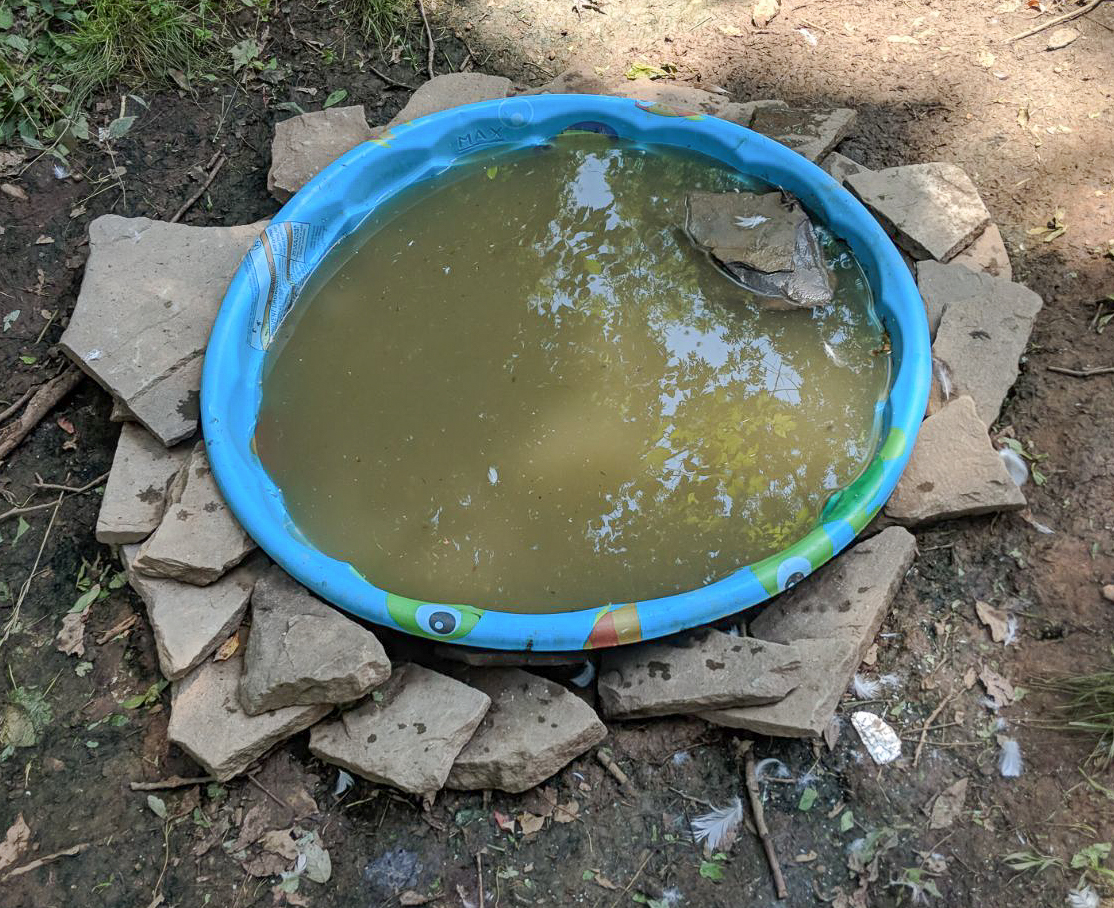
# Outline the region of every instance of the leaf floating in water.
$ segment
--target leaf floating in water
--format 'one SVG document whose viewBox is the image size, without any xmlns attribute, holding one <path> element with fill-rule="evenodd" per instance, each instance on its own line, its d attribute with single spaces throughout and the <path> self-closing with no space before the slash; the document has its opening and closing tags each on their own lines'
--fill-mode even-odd
<svg viewBox="0 0 1114 908">
<path fill-rule="evenodd" d="M 879 765 L 885 764 L 897 759 L 901 753 L 901 743 L 895 731 L 878 716 L 865 710 L 853 714 L 851 718 L 852 724 L 858 733 L 872 759 Z"/>
<path fill-rule="evenodd" d="M 489 180 L 493 180 L 496 176 L 498 172 L 499 166 L 493 165 L 486 168 L 486 175 Z"/>
</svg>

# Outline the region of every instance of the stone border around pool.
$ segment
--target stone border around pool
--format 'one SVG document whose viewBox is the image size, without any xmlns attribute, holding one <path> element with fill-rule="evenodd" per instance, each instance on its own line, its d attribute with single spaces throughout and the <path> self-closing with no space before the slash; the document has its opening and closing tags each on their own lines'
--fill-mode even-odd
<svg viewBox="0 0 1114 908">
<path fill-rule="evenodd" d="M 832 740 L 839 732 L 838 707 L 855 672 L 871 673 L 873 640 L 916 554 L 912 529 L 948 518 L 1025 508 L 1025 498 L 988 434 L 1018 373 L 1041 299 L 1011 279 L 1008 253 L 973 183 L 954 164 L 929 163 L 871 171 L 832 150 L 853 129 L 854 111 L 801 110 L 779 101 L 733 102 L 727 96 L 669 82 L 607 80 L 572 70 L 532 91 L 621 95 L 701 111 L 760 131 L 818 162 L 867 206 L 900 246 L 919 284 L 933 337 L 934 379 L 927 417 L 898 488 L 862 540 L 791 590 L 759 609 L 677 637 L 590 653 L 496 653 L 428 642 L 376 628 L 375 633 L 312 596 L 259 552 L 224 504 L 197 436 L 200 360 L 230 276 L 264 224 L 202 228 L 107 214 L 90 224 L 90 259 L 62 348 L 114 397 L 113 418 L 123 424 L 97 524 L 97 539 L 118 546 L 130 582 L 146 605 L 162 672 L 174 686 L 168 737 L 219 780 L 242 774 L 277 743 L 309 727 L 311 751 L 321 759 L 408 793 L 430 795 L 442 788 L 526 791 L 605 740 L 609 721 L 684 714 L 756 733 Z M 276 127 L 268 186 L 282 202 L 339 155 L 400 123 L 458 105 L 519 94 L 508 79 L 471 73 L 433 78 L 385 127 L 369 128 L 360 105 L 291 117 Z M 622 779 L 612 756 L 599 749 L 600 760 Z"/>
</svg>

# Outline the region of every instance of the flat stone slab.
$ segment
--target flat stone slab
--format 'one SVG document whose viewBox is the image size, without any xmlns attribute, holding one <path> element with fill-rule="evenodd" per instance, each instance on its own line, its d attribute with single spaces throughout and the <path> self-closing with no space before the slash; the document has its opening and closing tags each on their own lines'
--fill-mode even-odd
<svg viewBox="0 0 1114 908">
<path fill-rule="evenodd" d="M 868 168 L 837 152 L 832 152 L 823 159 L 821 166 L 829 175 L 842 184 L 851 175 L 864 172 L 871 172 Z"/>
<path fill-rule="evenodd" d="M 244 673 L 240 686 L 240 703 L 249 715 L 293 705 L 334 704 L 357 700 L 387 680 L 391 671 L 390 662 L 375 635 L 318 599 L 276 565 L 258 580 L 252 594 L 252 622 L 244 654 Z"/>
<path fill-rule="evenodd" d="M 375 133 L 367 122 L 363 105 L 343 106 L 302 114 L 276 123 L 272 142 L 271 163 L 267 180 L 268 191 L 281 202 L 287 201 L 313 177 L 344 153 L 374 137 Z"/>
<path fill-rule="evenodd" d="M 944 304 L 932 349 L 933 355 L 947 370 L 954 395 L 968 394 L 974 399 L 979 416 L 988 427 L 996 421 L 1006 396 L 1019 375 L 1019 361 L 1026 349 L 1036 317 L 1043 305 L 1042 297 L 1022 285 L 953 264 L 927 270 L 931 277 L 927 282 L 934 306 Z M 941 268 L 948 269 L 946 275 L 941 273 Z"/>
<path fill-rule="evenodd" d="M 813 162 L 818 162 L 827 156 L 850 132 L 857 115 L 854 110 L 844 108 L 824 109 L 811 109 L 794 107 L 782 102 L 767 102 L 757 108 L 750 124 L 751 129 L 790 148 Z"/>
<path fill-rule="evenodd" d="M 600 702 L 604 714 L 613 718 L 637 718 L 691 713 L 707 709 L 765 704 L 781 700 L 799 683 L 800 657 L 794 647 L 754 639 L 737 637 L 711 629 L 704 629 L 675 640 L 610 648 L 603 655 L 598 686 Z"/>
<path fill-rule="evenodd" d="M 165 509 L 170 483 L 190 454 L 192 445 L 180 445 L 169 450 L 145 429 L 133 423 L 124 423 L 122 427 L 98 515 L 95 534 L 98 541 L 108 544 L 118 544 L 142 541 L 154 531 L 161 521 Z"/>
<path fill-rule="evenodd" d="M 171 713 L 167 733 L 168 739 L 179 746 L 219 781 L 225 781 L 241 773 L 273 746 L 314 724 L 333 708 L 329 705 L 296 706 L 252 716 L 247 715 L 240 707 L 238 691 L 242 667 L 242 656 L 238 653 L 223 662 L 209 661 L 174 686 Z"/>
<path fill-rule="evenodd" d="M 172 484 L 168 506 L 159 526 L 138 552 L 133 566 L 140 573 L 179 580 L 197 585 L 212 584 L 256 548 L 256 544 L 239 525 L 220 493 L 208 463 L 203 442 L 199 442 L 194 448 L 187 462 Z"/>
<path fill-rule="evenodd" d="M 310 750 L 318 758 L 340 766 L 373 782 L 388 785 L 413 794 L 433 793 L 443 787 L 455 760 L 478 726 L 491 705 L 490 698 L 479 690 L 415 664 L 405 664 L 396 668 L 384 687 L 360 706 L 342 713 L 337 720 L 315 726 L 311 733 Z"/>
<path fill-rule="evenodd" d="M 525 668 L 582 666 L 587 660 L 584 650 L 559 652 L 487 650 L 456 645 L 439 644 L 433 647 L 433 654 L 440 659 L 474 667 L 497 668 L 521 667 Z"/>
<path fill-rule="evenodd" d="M 541 87 L 523 93 L 527 95 L 538 94 L 593 94 L 632 98 L 646 103 L 651 112 L 714 116 L 748 127 L 757 109 L 763 105 L 781 102 L 734 102 L 727 96 L 667 80 L 601 78 L 589 69 L 573 68 L 560 74 Z"/>
<path fill-rule="evenodd" d="M 89 255 L 76 306 L 60 342 L 61 348 L 167 446 L 191 436 L 198 426 L 200 378 L 204 351 L 221 301 L 239 263 L 266 223 L 229 227 L 198 227 L 104 214 L 89 226 Z"/>
<path fill-rule="evenodd" d="M 700 718 L 717 725 L 748 730 L 760 734 L 783 737 L 819 737 L 825 732 L 842 696 L 861 661 L 857 647 L 848 640 L 801 639 L 794 643 L 793 648 L 801 662 L 797 686 L 784 699 L 772 704 L 701 712 L 697 713 Z"/>
<path fill-rule="evenodd" d="M 794 644 L 803 639 L 839 640 L 853 644 L 861 660 L 877 634 L 893 600 L 916 555 L 916 539 L 906 529 L 894 526 L 860 542 L 775 599 L 748 625 L 751 636 L 783 644 Z"/>
<path fill-rule="evenodd" d="M 990 215 L 975 186 L 963 170 L 953 163 L 931 162 L 849 175 L 845 183 L 876 216 L 904 249 L 917 259 L 934 258 L 942 262 L 947 261 L 967 246 L 990 222 Z"/>
<path fill-rule="evenodd" d="M 686 197 L 686 230 L 696 244 L 707 251 L 744 288 L 769 300 L 769 304 L 782 308 L 804 308 L 830 303 L 833 293 L 816 234 L 806 213 L 795 201 L 786 202 L 782 193 L 717 193 L 693 192 Z"/>
<path fill-rule="evenodd" d="M 969 395 L 951 399 L 940 411 L 923 421 L 911 457 L 895 490 L 884 509 L 885 515 L 908 527 L 950 518 L 1024 508 L 1025 496 L 1010 477 L 1002 460 L 990 442 L 986 427 Z"/>
<path fill-rule="evenodd" d="M 127 544 L 121 549 L 129 583 L 145 603 L 154 636 L 161 671 L 166 678 L 173 681 L 183 677 L 216 650 L 239 626 L 246 612 L 253 587 L 268 563 L 266 558 L 257 555 L 204 588 L 175 580 L 150 577 L 137 572 L 132 565 L 140 546 Z"/>
<path fill-rule="evenodd" d="M 515 668 L 472 668 L 460 672 L 459 679 L 491 698 L 491 706 L 474 734 L 457 757 L 446 781 L 446 787 L 461 790 L 482 790 L 495 789 L 513 793 L 523 792 L 546 780 L 605 737 L 608 731 L 591 707 L 561 685 Z"/>
<path fill-rule="evenodd" d="M 1007 280 L 1012 280 L 1012 266 L 1000 230 L 996 224 L 990 223 L 975 240 L 950 260 L 952 264 L 963 265 L 974 271 L 980 271 Z"/>
<path fill-rule="evenodd" d="M 435 77 L 424 83 L 413 93 L 404 108 L 389 121 L 385 129 L 422 117 L 463 105 L 482 101 L 506 98 L 514 86 L 511 80 L 504 77 L 470 72 L 448 74 Z"/>
</svg>

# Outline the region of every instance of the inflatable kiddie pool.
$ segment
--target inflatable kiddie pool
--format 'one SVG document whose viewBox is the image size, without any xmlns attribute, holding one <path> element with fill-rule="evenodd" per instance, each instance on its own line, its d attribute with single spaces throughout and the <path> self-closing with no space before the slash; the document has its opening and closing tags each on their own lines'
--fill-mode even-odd
<svg viewBox="0 0 1114 908">
<path fill-rule="evenodd" d="M 244 528 L 273 559 L 309 589 L 354 616 L 429 639 L 483 647 L 516 650 L 569 650 L 603 647 L 658 637 L 713 621 L 766 600 L 802 579 L 845 548 L 876 514 L 892 492 L 907 461 L 926 408 L 930 374 L 930 345 L 925 312 L 911 275 L 891 241 L 862 205 L 820 168 L 776 142 L 730 122 L 653 103 L 588 95 L 540 95 L 471 104 L 411 121 L 353 149 L 321 172 L 286 204 L 249 251 L 227 290 L 207 349 L 201 391 L 202 424 L 211 466 L 224 496 Z M 892 342 L 892 390 L 882 404 L 879 448 L 859 478 L 829 499 L 813 529 L 787 549 L 704 587 L 644 602 L 586 603 L 581 609 L 552 614 L 519 614 L 461 604 L 423 602 L 392 594 L 348 565 L 313 548 L 298 531 L 284 505 L 283 496 L 257 459 L 253 443 L 266 351 L 282 319 L 299 303 L 299 291 L 330 249 L 358 229 L 378 206 L 409 186 L 442 172 L 463 156 L 490 155 L 543 143 L 568 129 L 592 130 L 634 141 L 693 150 L 794 194 L 818 221 L 849 244 L 867 276 L 879 316 Z"/>
</svg>

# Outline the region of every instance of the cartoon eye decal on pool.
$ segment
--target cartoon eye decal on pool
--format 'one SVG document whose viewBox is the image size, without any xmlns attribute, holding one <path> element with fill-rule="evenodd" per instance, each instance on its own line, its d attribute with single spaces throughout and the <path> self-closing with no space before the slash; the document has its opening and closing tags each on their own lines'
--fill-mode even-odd
<svg viewBox="0 0 1114 908">
<path fill-rule="evenodd" d="M 465 606 L 424 603 L 401 596 L 390 594 L 387 599 L 388 610 L 393 620 L 404 630 L 429 638 L 445 640 L 456 640 L 465 636 L 475 627 L 484 612 L 473 607 Z"/>
<path fill-rule="evenodd" d="M 791 556 L 782 561 L 778 568 L 777 577 L 778 589 L 783 590 L 791 588 L 806 577 L 812 570 L 812 566 L 808 559 L 800 556 Z"/>
</svg>

